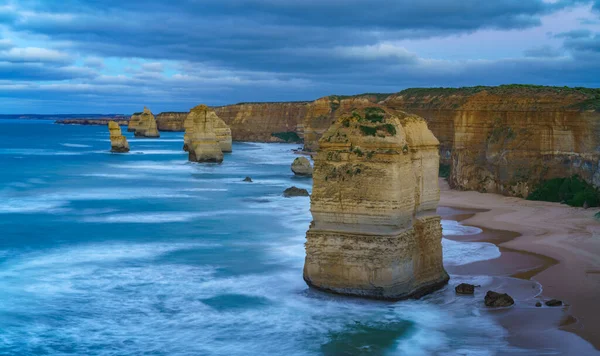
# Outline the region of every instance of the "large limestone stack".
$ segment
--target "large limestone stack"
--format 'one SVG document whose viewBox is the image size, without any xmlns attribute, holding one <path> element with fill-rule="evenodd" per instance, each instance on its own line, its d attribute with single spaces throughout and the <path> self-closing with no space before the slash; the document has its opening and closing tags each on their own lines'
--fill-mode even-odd
<svg viewBox="0 0 600 356">
<path fill-rule="evenodd" d="M 185 130 L 184 139 L 184 151 L 188 151 L 189 142 L 191 135 L 190 135 L 196 126 L 195 125 L 193 120 L 196 115 L 203 115 L 206 119 L 211 121 L 211 126 L 217 139 L 222 152 L 232 152 L 232 141 L 231 130 L 224 121 L 219 118 L 216 113 L 205 105 L 198 105 L 191 110 L 183 124 Z M 194 113 L 194 115 L 190 114 Z"/>
<path fill-rule="evenodd" d="M 188 115 L 184 124 L 186 131 L 184 138 L 184 147 L 189 153 L 188 157 L 190 161 L 199 162 L 215 162 L 219 163 L 223 161 L 223 152 L 219 141 L 215 132 L 214 125 L 215 121 L 214 117 L 214 112 L 204 105 L 200 105 L 193 108 Z"/>
<path fill-rule="evenodd" d="M 304 144 L 304 151 L 318 151 L 318 141 L 323 134 L 341 114 L 345 113 L 352 108 L 361 109 L 375 105 L 381 99 L 388 96 L 384 94 L 381 96 L 368 94 L 345 97 L 334 95 L 324 97 L 316 100 L 308 105 L 306 115 L 302 124 Z"/>
<path fill-rule="evenodd" d="M 139 120 L 136 125 L 134 135 L 137 137 L 149 137 L 153 138 L 156 137 L 160 137 L 157 127 L 156 121 L 154 116 L 150 110 L 146 107 L 144 107 L 144 111 L 139 115 Z"/>
<path fill-rule="evenodd" d="M 304 280 L 311 286 L 337 293 L 383 299 L 400 299 L 424 294 L 443 286 L 449 278 L 443 267 L 441 242 L 442 234 L 440 218 L 435 212 L 439 198 L 438 176 L 439 144 L 422 118 L 401 112 L 391 111 L 378 105 L 343 113 L 323 135 L 319 142 L 319 150 L 315 159 L 311 205 L 313 221 L 307 234 Z"/>
<path fill-rule="evenodd" d="M 129 152 L 129 146 L 126 137 L 122 135 L 121 129 L 118 123 L 114 121 L 109 121 L 108 126 L 110 134 L 111 148 L 111 152 L 122 153 Z"/>
</svg>

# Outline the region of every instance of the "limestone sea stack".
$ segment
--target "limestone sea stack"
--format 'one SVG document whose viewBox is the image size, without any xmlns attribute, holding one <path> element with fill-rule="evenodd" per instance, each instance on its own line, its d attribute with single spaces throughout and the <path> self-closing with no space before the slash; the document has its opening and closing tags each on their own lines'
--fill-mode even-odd
<svg viewBox="0 0 600 356">
<path fill-rule="evenodd" d="M 342 114 L 319 140 L 319 150 L 315 159 L 311 200 L 312 223 L 307 233 L 304 278 L 308 285 L 327 291 L 343 294 L 381 299 L 400 299 L 420 296 L 442 287 L 449 279 L 442 262 L 442 228 L 436 210 L 439 199 L 438 172 L 439 163 L 438 142 L 422 118 L 375 105 Z"/>
<path fill-rule="evenodd" d="M 108 126 L 110 134 L 111 148 L 111 152 L 120 153 L 125 153 L 130 151 L 129 146 L 126 137 L 122 135 L 121 129 L 118 123 L 114 121 L 109 121 Z"/>
<path fill-rule="evenodd" d="M 305 157 L 297 157 L 293 162 L 291 166 L 292 171 L 295 175 L 308 177 L 312 176 L 313 172 L 313 169 L 309 160 Z"/>
<path fill-rule="evenodd" d="M 129 120 L 127 131 L 130 132 L 135 132 L 136 129 L 139 124 L 140 119 L 142 114 L 142 112 L 137 112 L 133 114 L 132 115 Z"/>
<path fill-rule="evenodd" d="M 136 124 L 134 134 L 137 137 L 148 137 L 152 138 L 156 137 L 160 137 L 157 127 L 156 121 L 154 116 L 150 110 L 146 107 L 144 107 L 144 111 L 139 115 L 139 120 Z"/>
<path fill-rule="evenodd" d="M 214 121 L 210 114 L 211 110 L 205 105 L 199 105 L 192 109 L 186 118 L 185 123 L 186 131 L 184 135 L 184 147 L 188 152 L 188 160 L 195 162 L 210 162 L 221 163 L 223 160 L 223 153 L 213 126 Z"/>
<path fill-rule="evenodd" d="M 227 124 L 221 119 L 217 115 L 213 110 L 204 105 L 198 105 L 191 110 L 190 113 L 194 112 L 199 115 L 204 115 L 207 120 L 211 121 L 211 125 L 216 136 L 222 152 L 232 152 L 232 137 L 231 130 Z M 184 133 L 184 145 L 183 150 L 188 151 L 189 140 L 190 136 L 187 132 L 196 125 L 193 122 L 193 115 L 191 118 L 189 114 L 184 122 L 185 135 Z"/>
</svg>

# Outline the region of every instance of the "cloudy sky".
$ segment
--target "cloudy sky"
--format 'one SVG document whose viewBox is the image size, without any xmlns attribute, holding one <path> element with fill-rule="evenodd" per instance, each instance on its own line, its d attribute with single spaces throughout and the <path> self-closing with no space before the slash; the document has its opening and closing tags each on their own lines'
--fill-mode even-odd
<svg viewBox="0 0 600 356">
<path fill-rule="evenodd" d="M 364 92 L 395 92 L 408 87 L 488 85 L 516 83 L 599 87 L 600 83 L 600 0 L 234 0 L 0 0 L 0 113 L 132 113 L 147 105 L 154 111 L 185 111 L 199 103 L 216 105 L 247 101 L 311 100 L 329 94 L 352 94 Z"/>
</svg>

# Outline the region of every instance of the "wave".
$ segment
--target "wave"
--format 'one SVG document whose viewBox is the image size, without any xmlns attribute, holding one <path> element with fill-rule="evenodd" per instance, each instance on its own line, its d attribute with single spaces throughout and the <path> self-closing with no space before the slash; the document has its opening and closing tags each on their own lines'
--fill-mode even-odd
<svg viewBox="0 0 600 356">
<path fill-rule="evenodd" d="M 81 152 L 63 151 L 48 149 L 0 149 L 0 155 L 19 155 L 26 156 L 30 155 L 37 156 L 60 156 L 77 155 L 81 155 Z"/>
<path fill-rule="evenodd" d="M 54 200 L 48 201 L 35 198 L 0 198 L 0 214 L 23 213 L 58 213 L 64 211 L 64 206 L 68 204 L 68 202 L 64 200 Z"/>
<path fill-rule="evenodd" d="M 61 143 L 62 146 L 76 148 L 86 148 L 93 147 L 90 145 L 81 144 L 65 143 Z"/>
<path fill-rule="evenodd" d="M 501 256 L 499 248 L 495 245 L 491 243 L 479 242 L 471 242 L 455 241 L 444 238 L 442 240 L 444 264 L 452 266 L 463 265 L 475 262 L 489 260 L 497 258 Z"/>
<path fill-rule="evenodd" d="M 482 231 L 481 229 L 476 227 L 468 226 L 463 225 L 459 222 L 451 220 L 442 220 L 441 225 L 442 223 L 443 235 L 445 236 L 468 235 L 476 235 L 481 233 Z"/>
</svg>

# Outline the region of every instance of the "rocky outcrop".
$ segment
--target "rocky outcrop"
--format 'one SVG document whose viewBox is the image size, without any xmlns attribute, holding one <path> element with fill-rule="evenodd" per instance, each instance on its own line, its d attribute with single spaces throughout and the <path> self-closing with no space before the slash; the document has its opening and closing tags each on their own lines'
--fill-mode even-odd
<svg viewBox="0 0 600 356">
<path fill-rule="evenodd" d="M 388 107 L 404 110 L 426 118 L 429 126 L 441 143 L 440 152 L 443 163 L 451 165 L 449 183 L 452 188 L 526 197 L 542 180 L 577 175 L 596 186 L 600 186 L 600 114 L 597 109 L 600 105 L 600 89 L 508 85 L 495 87 L 408 89 L 390 97 L 384 102 Z"/>
<path fill-rule="evenodd" d="M 184 122 L 185 133 L 184 136 L 184 151 L 188 151 L 190 137 L 190 134 L 194 129 L 196 127 L 193 120 L 195 116 L 200 115 L 211 122 L 211 126 L 217 139 L 222 152 L 232 152 L 232 139 L 231 130 L 224 121 L 220 119 L 212 109 L 205 105 L 198 105 L 191 110 Z"/>
<path fill-rule="evenodd" d="M 298 125 L 302 123 L 305 117 L 308 102 L 290 102 L 286 103 L 243 103 L 218 107 L 214 107 L 215 112 L 231 129 L 233 140 L 238 141 L 273 142 L 284 142 L 285 140 L 272 134 L 279 134 L 284 137 L 283 134 L 288 136 L 297 135 L 299 138 L 303 133 L 299 130 Z"/>
<path fill-rule="evenodd" d="M 129 152 L 129 146 L 126 137 L 122 135 L 121 129 L 118 123 L 114 121 L 108 121 L 108 128 L 110 133 L 111 151 L 117 153 L 122 153 Z"/>
<path fill-rule="evenodd" d="M 378 95 L 372 94 L 363 94 L 365 95 L 347 96 L 330 95 L 316 100 L 308 105 L 308 108 L 302 124 L 304 143 L 304 150 L 315 152 L 318 148 L 318 141 L 322 135 L 341 114 L 346 112 L 351 109 L 361 109 L 370 106 L 387 97 L 387 93 Z"/>
<path fill-rule="evenodd" d="M 137 137 L 148 137 L 152 138 L 156 137 L 160 137 L 157 127 L 156 121 L 154 116 L 150 110 L 146 106 L 143 112 L 139 116 L 139 120 L 134 125 L 134 135 Z"/>
<path fill-rule="evenodd" d="M 185 131 L 184 124 L 185 119 L 189 113 L 186 112 L 161 112 L 156 117 L 157 126 L 159 131 L 181 132 Z"/>
<path fill-rule="evenodd" d="M 188 150 L 188 160 L 196 162 L 214 162 L 219 163 L 223 161 L 223 153 L 220 142 L 217 137 L 214 126 L 216 116 L 213 111 L 209 109 L 206 105 L 200 105 L 191 109 L 185 121 L 184 149 Z"/>
<path fill-rule="evenodd" d="M 499 293 L 492 291 L 488 291 L 484 299 L 484 304 L 488 307 L 506 307 L 514 305 L 514 299 L 506 293 Z"/>
<path fill-rule="evenodd" d="M 449 278 L 442 265 L 441 227 L 440 218 L 435 212 L 439 198 L 438 175 L 439 157 L 438 150 L 439 142 L 433 135 L 422 118 L 371 104 L 371 106 L 341 113 L 336 121 L 321 137 L 314 165 L 311 210 L 314 219 L 307 233 L 304 279 L 311 286 L 336 293 L 384 299 L 398 299 L 421 296 L 444 285 Z"/>
<path fill-rule="evenodd" d="M 455 291 L 457 294 L 468 295 L 473 295 L 475 286 L 471 284 L 463 283 L 461 283 L 455 287 Z"/>
<path fill-rule="evenodd" d="M 298 188 L 294 186 L 291 187 L 286 189 L 285 189 L 283 193 L 283 196 L 287 198 L 301 196 L 308 196 L 310 195 L 308 191 L 307 190 L 302 188 Z"/>
<path fill-rule="evenodd" d="M 304 176 L 308 177 L 312 176 L 313 170 L 313 169 L 309 160 L 305 157 L 297 157 L 293 162 L 291 166 L 291 169 L 294 174 L 300 176 Z"/>
</svg>

